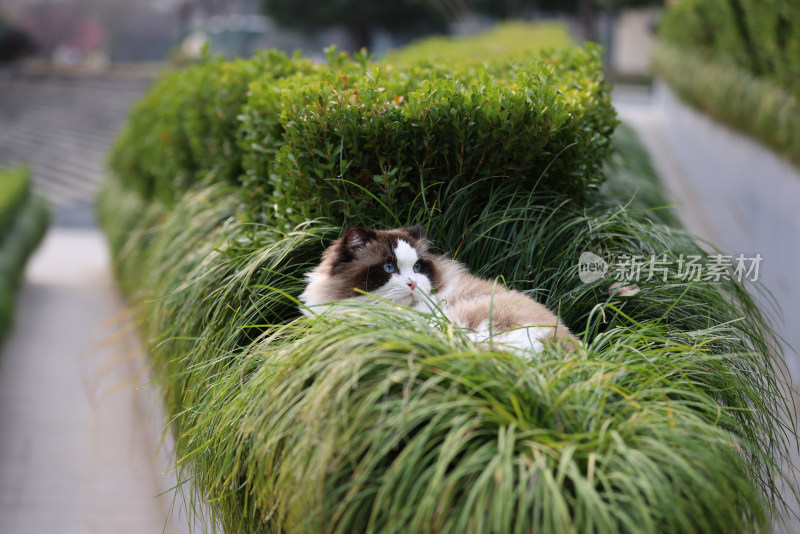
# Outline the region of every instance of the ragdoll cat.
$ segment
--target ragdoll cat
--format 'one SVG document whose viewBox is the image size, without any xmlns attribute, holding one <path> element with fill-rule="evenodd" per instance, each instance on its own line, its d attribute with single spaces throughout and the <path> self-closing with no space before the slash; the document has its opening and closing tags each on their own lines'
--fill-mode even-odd
<svg viewBox="0 0 800 534">
<path fill-rule="evenodd" d="M 333 302 L 354 298 L 371 299 L 364 292 L 386 300 L 427 312 L 435 312 L 439 309 L 453 322 L 470 331 L 468 335 L 474 340 L 481 341 L 491 337 L 495 341 L 525 350 L 542 351 L 546 341 L 559 343 L 568 350 L 581 345 L 555 314 L 539 303 L 519 292 L 507 289 L 501 284 L 479 278 L 469 273 L 465 266 L 454 260 L 432 254 L 420 227 L 406 228 L 385 231 L 351 227 L 323 253 L 321 264 L 306 275 L 309 284 L 299 298 L 306 306 L 304 313 L 319 311 Z"/>
</svg>

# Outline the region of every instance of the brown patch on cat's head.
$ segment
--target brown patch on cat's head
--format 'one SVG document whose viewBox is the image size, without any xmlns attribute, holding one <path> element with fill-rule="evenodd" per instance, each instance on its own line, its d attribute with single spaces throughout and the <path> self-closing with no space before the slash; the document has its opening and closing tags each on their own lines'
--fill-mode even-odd
<svg viewBox="0 0 800 534">
<path fill-rule="evenodd" d="M 435 289 L 442 284 L 436 262 L 437 258 L 429 250 L 429 244 L 421 227 L 402 228 L 390 230 L 374 230 L 354 226 L 350 228 L 324 252 L 319 271 L 327 275 L 331 296 L 338 300 L 357 296 L 360 291 L 372 293 L 389 281 L 391 274 L 384 270 L 384 265 L 394 261 L 394 253 L 399 240 L 403 240 L 414 249 L 422 266 L 422 273 L 427 275 Z"/>
</svg>

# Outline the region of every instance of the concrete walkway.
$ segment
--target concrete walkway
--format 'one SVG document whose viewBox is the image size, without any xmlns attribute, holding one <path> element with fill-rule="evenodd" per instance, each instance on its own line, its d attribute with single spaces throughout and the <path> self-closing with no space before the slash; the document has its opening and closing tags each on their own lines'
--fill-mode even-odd
<svg viewBox="0 0 800 534">
<path fill-rule="evenodd" d="M 170 466 L 164 454 L 157 454 L 163 422 L 156 400 L 156 387 L 136 388 L 149 378 L 131 323 L 111 278 L 107 245 L 96 229 L 70 229 L 53 227 L 27 267 L 24 283 L 18 296 L 15 327 L 0 353 L 0 532 L 4 534 L 106 533 L 133 534 L 185 531 L 178 512 L 174 521 L 168 521 L 173 496 L 155 497 L 172 486 L 174 477 L 164 473 Z"/>
<path fill-rule="evenodd" d="M 100 75 L 94 76 L 35 76 L 0 72 L 0 165 L 23 163 L 30 167 L 35 188 L 57 208 L 91 203 L 105 175 L 105 166 L 108 150 L 123 122 L 131 105 L 151 82 L 150 78 L 120 78 Z"/>
<path fill-rule="evenodd" d="M 133 534 L 185 531 L 180 511 L 169 521 L 173 493 L 155 497 L 175 485 L 166 448 L 159 449 L 164 424 L 156 387 L 137 388 L 149 379 L 125 305 L 112 282 L 108 249 L 100 232 L 94 227 L 91 206 L 98 187 L 104 177 L 104 160 L 131 104 L 151 81 L 147 78 L 119 79 L 112 76 L 34 76 L 6 73 L 0 77 L 0 165 L 23 163 L 31 167 L 35 190 L 47 198 L 54 210 L 54 225 L 28 266 L 17 300 L 14 328 L 0 350 L 0 534 L 114 533 Z"/>
</svg>

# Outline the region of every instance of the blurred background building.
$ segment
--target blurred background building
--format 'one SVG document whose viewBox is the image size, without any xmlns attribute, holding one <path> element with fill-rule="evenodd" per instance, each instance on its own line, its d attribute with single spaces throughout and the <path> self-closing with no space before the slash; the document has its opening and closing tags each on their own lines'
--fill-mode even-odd
<svg viewBox="0 0 800 534">
<path fill-rule="evenodd" d="M 566 23 L 579 38 L 598 41 L 606 46 L 609 70 L 628 76 L 645 76 L 648 72 L 648 53 L 662 0 L 508 0 L 501 2 L 485 0 L 400 0 L 389 2 L 308 0 L 301 2 L 290 0 L 142 0 L 135 2 L 123 0 L 0 0 L 0 62 L 8 63 L 19 58 L 35 58 L 53 65 L 101 69 L 112 63 L 186 61 L 199 56 L 207 44 L 211 52 L 229 57 L 250 56 L 258 49 L 275 48 L 289 52 L 299 50 L 308 55 L 321 55 L 324 46 L 332 44 L 346 50 L 357 50 L 364 46 L 379 55 L 386 50 L 434 33 L 466 34 L 482 30 L 503 19 L 537 19 L 558 18 Z"/>
</svg>

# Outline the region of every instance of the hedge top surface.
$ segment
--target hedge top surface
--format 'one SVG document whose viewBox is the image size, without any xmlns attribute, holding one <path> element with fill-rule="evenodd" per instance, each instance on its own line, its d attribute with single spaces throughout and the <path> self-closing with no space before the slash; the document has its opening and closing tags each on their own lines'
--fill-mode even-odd
<svg viewBox="0 0 800 534">
<path fill-rule="evenodd" d="M 463 37 L 435 37 L 423 39 L 401 49 L 390 51 L 379 61 L 385 65 L 408 66 L 421 61 L 433 64 L 455 64 L 466 65 L 487 64 L 495 61 L 537 54 L 544 51 L 556 49 L 567 49 L 575 46 L 575 41 L 563 25 L 556 23 L 542 23 L 534 24 L 522 22 L 513 22 L 497 26 L 491 30 L 475 35 Z"/>
<path fill-rule="evenodd" d="M 249 83 L 255 80 L 276 80 L 299 71 L 310 71 L 318 68 L 309 60 L 298 56 L 290 57 L 276 51 L 264 51 L 249 59 L 226 61 L 221 58 L 206 58 L 200 63 L 179 71 L 166 73 L 132 108 L 124 129 L 116 140 L 110 155 L 110 164 L 115 173 L 125 180 L 126 185 L 144 196 L 171 203 L 201 177 L 211 173 L 218 181 L 236 183 L 241 175 L 244 156 L 237 141 L 240 123 L 239 116 L 247 97 Z"/>
</svg>

